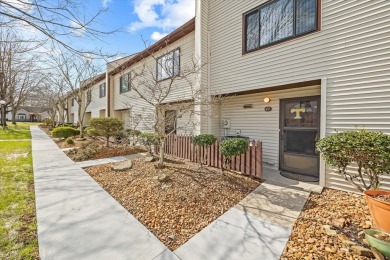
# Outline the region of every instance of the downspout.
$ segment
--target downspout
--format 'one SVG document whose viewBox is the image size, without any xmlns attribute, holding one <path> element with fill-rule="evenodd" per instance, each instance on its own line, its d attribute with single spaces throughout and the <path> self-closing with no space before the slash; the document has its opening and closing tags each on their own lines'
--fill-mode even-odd
<svg viewBox="0 0 390 260">
<path fill-rule="evenodd" d="M 320 124 L 320 137 L 321 139 L 325 137 L 326 135 L 327 112 L 326 101 L 327 103 L 327 78 L 322 78 L 321 81 L 321 93 Z M 325 187 L 326 183 L 326 164 L 324 160 L 320 154 L 320 175 L 319 182 L 320 186 Z"/>
<path fill-rule="evenodd" d="M 211 63 L 210 44 L 210 32 L 208 29 L 207 35 L 208 39 L 207 40 L 207 63 L 208 61 L 207 68 L 207 91 L 209 107 L 208 113 L 210 113 L 208 116 L 208 134 L 211 134 L 212 128 L 211 129 L 212 120 L 211 116 L 213 115 L 213 108 L 211 102 L 212 101 L 211 96 L 210 84 L 211 80 L 210 77 Z M 207 20 L 207 28 L 208 26 L 208 18 Z"/>
<path fill-rule="evenodd" d="M 106 117 L 110 117 L 111 115 L 111 108 L 110 110 L 111 102 L 111 93 L 110 80 L 110 76 L 108 72 L 106 72 L 106 87 L 107 99 L 107 103 L 106 101 L 107 106 Z M 108 71 L 108 68 L 107 69 Z"/>
</svg>

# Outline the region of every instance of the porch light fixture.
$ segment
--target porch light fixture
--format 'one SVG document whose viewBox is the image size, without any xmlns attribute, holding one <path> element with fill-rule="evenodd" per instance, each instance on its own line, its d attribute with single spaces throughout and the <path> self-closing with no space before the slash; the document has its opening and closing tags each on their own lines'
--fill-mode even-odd
<svg viewBox="0 0 390 260">
<path fill-rule="evenodd" d="M 265 97 L 264 100 L 265 103 L 268 103 L 272 100 L 268 97 Z"/>
</svg>

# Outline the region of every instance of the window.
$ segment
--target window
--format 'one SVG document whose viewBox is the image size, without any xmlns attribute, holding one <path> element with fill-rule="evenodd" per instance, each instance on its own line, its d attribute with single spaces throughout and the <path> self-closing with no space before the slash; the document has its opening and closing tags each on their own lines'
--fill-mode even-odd
<svg viewBox="0 0 390 260">
<path fill-rule="evenodd" d="M 129 72 L 128 74 L 126 74 L 120 77 L 120 93 L 124 93 L 130 91 L 130 84 L 131 76 Z"/>
<path fill-rule="evenodd" d="M 92 91 L 93 90 L 89 89 L 87 91 L 87 103 L 90 103 L 92 100 Z"/>
<path fill-rule="evenodd" d="M 103 83 L 99 85 L 99 97 L 102 98 L 106 96 L 106 83 Z"/>
<path fill-rule="evenodd" d="M 175 110 L 166 110 L 165 113 L 165 133 L 168 134 L 172 134 L 170 133 L 176 134 L 176 129 L 177 111 Z"/>
<path fill-rule="evenodd" d="M 72 98 L 71 101 L 71 106 L 74 106 L 74 98 Z"/>
<path fill-rule="evenodd" d="M 299 36 L 317 30 L 318 25 L 317 22 L 318 11 L 317 4 L 318 6 L 317 0 L 274 0 L 259 7 L 255 10 L 249 13 L 244 15 L 245 31 L 245 51 L 248 52 L 291 38 Z"/>
<path fill-rule="evenodd" d="M 20 120 L 26 120 L 27 119 L 27 115 L 24 113 L 18 113 L 17 115 L 17 119 Z"/>
<path fill-rule="evenodd" d="M 157 59 L 157 80 L 162 80 L 174 77 L 175 76 L 179 75 L 180 69 L 180 49 L 176 49 L 162 56 Z"/>
</svg>

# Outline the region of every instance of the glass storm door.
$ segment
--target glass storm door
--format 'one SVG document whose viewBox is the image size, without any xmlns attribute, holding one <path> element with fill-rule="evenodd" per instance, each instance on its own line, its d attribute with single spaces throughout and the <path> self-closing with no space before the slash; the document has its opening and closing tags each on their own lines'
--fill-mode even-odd
<svg viewBox="0 0 390 260">
<path fill-rule="evenodd" d="M 320 121 L 320 99 L 319 95 L 314 97 L 307 97 L 281 100 L 280 152 L 280 169 L 288 171 L 318 177 L 319 175 L 319 155 L 316 150 L 315 145 L 319 137 Z"/>
</svg>

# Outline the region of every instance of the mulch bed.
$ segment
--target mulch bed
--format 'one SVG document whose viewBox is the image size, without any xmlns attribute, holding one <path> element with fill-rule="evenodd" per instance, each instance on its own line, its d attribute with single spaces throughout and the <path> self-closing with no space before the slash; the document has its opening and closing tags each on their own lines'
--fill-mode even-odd
<svg viewBox="0 0 390 260">
<path fill-rule="evenodd" d="M 363 229 L 371 227 L 372 222 L 367 203 L 364 197 L 360 195 L 331 189 L 325 189 L 321 194 L 311 194 L 303 210 L 295 224 L 289 241 L 281 257 L 282 260 L 293 259 L 370 259 L 369 257 L 361 256 L 356 253 L 353 247 L 358 246 L 370 249 L 364 239 Z M 326 232 L 327 226 L 334 231 Z"/>
<path fill-rule="evenodd" d="M 89 159 L 87 160 L 92 160 L 112 157 L 129 155 L 148 152 L 146 148 L 142 146 L 115 146 L 108 147 L 102 146 L 101 150 L 100 150 Z"/>
<path fill-rule="evenodd" d="M 204 167 L 199 169 L 199 164 L 177 159 L 166 159 L 165 169 L 156 169 L 154 162 L 144 162 L 144 159 L 133 160 L 133 166 L 131 170 L 120 172 L 111 171 L 111 165 L 101 165 L 88 168 L 85 170 L 107 191 L 165 244 L 169 249 L 174 250 L 184 243 L 241 200 L 259 185 L 261 181 L 227 171 L 223 177 L 219 169 Z M 163 182 L 158 181 L 156 177 L 163 173 L 167 176 L 167 180 Z"/>
</svg>

